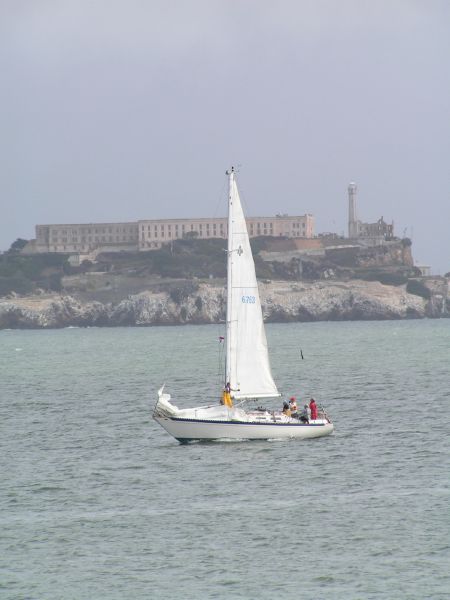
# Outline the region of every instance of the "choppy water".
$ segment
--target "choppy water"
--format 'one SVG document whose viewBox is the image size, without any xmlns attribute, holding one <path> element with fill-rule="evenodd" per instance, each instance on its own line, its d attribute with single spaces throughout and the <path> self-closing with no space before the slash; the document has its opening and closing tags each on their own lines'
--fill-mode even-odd
<svg viewBox="0 0 450 600">
<path fill-rule="evenodd" d="M 337 429 L 333 436 L 317 440 L 179 445 L 149 417 L 156 390 L 164 380 L 180 407 L 198 402 L 196 391 L 214 394 L 219 388 L 217 326 L 134 329 L 70 329 L 58 331 L 0 331 L 0 597 L 10 599 L 200 599 L 204 598 L 287 599 L 448 599 L 450 591 L 449 425 L 450 320 L 430 321 L 269 325 L 267 330 L 275 379 L 286 394 L 305 398 L 312 394 L 329 409 Z"/>
</svg>

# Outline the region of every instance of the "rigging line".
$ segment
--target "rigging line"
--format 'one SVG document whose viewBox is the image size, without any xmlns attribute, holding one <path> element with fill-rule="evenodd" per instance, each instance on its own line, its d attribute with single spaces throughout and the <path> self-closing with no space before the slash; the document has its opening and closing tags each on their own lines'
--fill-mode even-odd
<svg viewBox="0 0 450 600">
<path fill-rule="evenodd" d="M 225 365 L 224 350 L 224 346 L 222 346 L 221 351 L 220 362 L 219 367 L 218 382 L 220 391 L 223 387 L 225 383 Z"/>
<path fill-rule="evenodd" d="M 227 184 L 227 180 L 225 179 L 222 183 L 220 191 L 216 205 L 213 213 L 212 218 L 217 218 L 219 212 L 219 208 L 223 203 L 224 205 L 224 200 L 228 198 L 227 197 L 225 193 L 225 191 Z"/>
<path fill-rule="evenodd" d="M 217 337 L 219 345 L 217 354 L 218 360 L 217 367 L 217 371 L 216 375 L 219 388 L 223 386 L 224 381 L 223 380 L 223 358 L 225 337 L 224 336 L 223 327 L 218 322 L 217 327 Z"/>
</svg>

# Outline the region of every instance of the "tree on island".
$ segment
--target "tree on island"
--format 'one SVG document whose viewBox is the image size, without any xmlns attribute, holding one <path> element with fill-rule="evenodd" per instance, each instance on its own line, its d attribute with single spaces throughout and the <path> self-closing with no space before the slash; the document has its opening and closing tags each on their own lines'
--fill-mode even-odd
<svg viewBox="0 0 450 600">
<path fill-rule="evenodd" d="M 27 245 L 28 241 L 28 240 L 20 238 L 17 238 L 11 245 L 8 251 L 6 251 L 10 254 L 17 254 Z"/>
<path fill-rule="evenodd" d="M 184 239 L 196 239 L 200 236 L 199 235 L 197 231 L 191 231 L 184 233 L 183 236 Z"/>
</svg>

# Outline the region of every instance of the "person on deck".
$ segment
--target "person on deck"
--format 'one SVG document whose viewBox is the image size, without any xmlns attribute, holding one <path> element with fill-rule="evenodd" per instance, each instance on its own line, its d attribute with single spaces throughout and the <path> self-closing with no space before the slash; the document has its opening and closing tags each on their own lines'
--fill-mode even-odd
<svg viewBox="0 0 450 600">
<path fill-rule="evenodd" d="M 317 405 L 314 399 L 315 398 L 311 398 L 309 405 L 309 406 L 311 413 L 311 420 L 314 420 L 318 418 L 318 412 Z"/>
<path fill-rule="evenodd" d="M 289 417 L 291 416 L 291 411 L 289 407 L 289 404 L 285 402 L 283 405 L 283 414 Z"/>
<path fill-rule="evenodd" d="M 309 422 L 311 418 L 311 411 L 308 404 L 305 404 L 301 414 L 300 419 L 303 423 L 309 423 Z"/>
<path fill-rule="evenodd" d="M 291 416 L 296 417 L 298 416 L 298 410 L 296 401 L 295 397 L 291 397 L 289 401 L 289 408 L 291 412 Z"/>
<path fill-rule="evenodd" d="M 226 406 L 230 408 L 233 406 L 233 402 L 231 396 L 231 387 L 229 382 L 227 382 L 224 389 L 223 394 L 222 392 L 221 404 Z"/>
</svg>

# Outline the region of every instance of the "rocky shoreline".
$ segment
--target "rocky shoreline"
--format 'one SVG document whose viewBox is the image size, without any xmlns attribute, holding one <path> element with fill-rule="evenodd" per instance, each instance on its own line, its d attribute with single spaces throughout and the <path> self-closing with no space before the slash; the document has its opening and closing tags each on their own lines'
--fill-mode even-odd
<svg viewBox="0 0 450 600">
<path fill-rule="evenodd" d="M 139 326 L 217 323 L 225 320 L 225 296 L 223 287 L 202 283 L 188 295 L 171 293 L 167 291 L 144 291 L 117 302 L 83 301 L 75 295 L 45 294 L 0 298 L 0 329 L 44 329 L 74 326 Z M 437 318 L 450 317 L 450 297 L 448 291 L 448 280 L 444 278 L 432 278 L 411 289 L 410 285 L 395 286 L 372 282 L 353 280 L 345 282 L 325 281 L 306 283 L 281 282 L 260 283 L 260 291 L 264 317 L 267 322 L 374 320 Z"/>
</svg>

